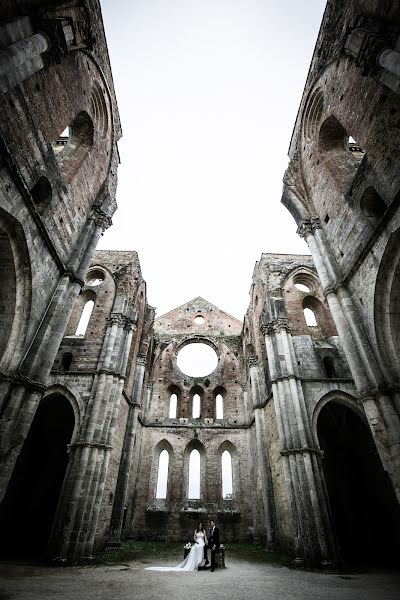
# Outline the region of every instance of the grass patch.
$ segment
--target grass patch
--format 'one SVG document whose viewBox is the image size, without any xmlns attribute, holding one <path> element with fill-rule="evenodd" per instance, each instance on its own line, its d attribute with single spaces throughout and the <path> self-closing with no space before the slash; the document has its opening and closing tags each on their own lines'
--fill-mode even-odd
<svg viewBox="0 0 400 600">
<path fill-rule="evenodd" d="M 171 561 L 171 565 L 177 564 L 183 560 L 183 543 L 171 543 L 156 541 L 140 541 L 130 540 L 123 543 L 120 547 L 105 549 L 99 553 L 94 558 L 94 564 L 101 565 L 113 563 L 125 563 L 131 561 L 138 561 L 146 563 L 158 564 L 154 561 L 161 560 L 166 560 Z"/>
<path fill-rule="evenodd" d="M 183 559 L 183 543 L 171 543 L 156 541 L 138 541 L 130 540 L 125 542 L 118 548 L 105 549 L 96 555 L 94 561 L 94 565 L 100 565 L 120 563 L 127 563 L 131 561 L 138 561 L 147 564 L 157 565 L 159 561 L 165 561 L 172 566 L 180 563 Z M 225 544 L 227 561 L 228 562 L 230 558 L 248 561 L 254 563 L 264 563 L 280 565 L 286 565 L 290 562 L 287 556 L 279 553 L 269 552 L 260 544 L 230 544 Z"/>
<path fill-rule="evenodd" d="M 254 563 L 264 563 L 288 566 L 286 565 L 290 564 L 291 560 L 287 555 L 277 552 L 271 552 L 265 549 L 265 547 L 259 544 L 253 544 L 245 543 L 241 544 L 237 543 L 238 544 L 225 544 L 227 557 L 244 560 Z"/>
</svg>

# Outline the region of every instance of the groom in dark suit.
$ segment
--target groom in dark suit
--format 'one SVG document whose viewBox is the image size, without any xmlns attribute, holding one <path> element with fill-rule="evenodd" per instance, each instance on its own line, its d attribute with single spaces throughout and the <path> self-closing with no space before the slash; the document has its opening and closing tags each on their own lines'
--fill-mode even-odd
<svg viewBox="0 0 400 600">
<path fill-rule="evenodd" d="M 218 550 L 219 552 L 220 542 L 219 533 L 219 529 L 216 524 L 214 520 L 210 519 L 210 528 L 208 538 L 208 543 L 206 547 L 205 545 L 204 557 L 207 565 L 208 563 L 207 548 L 211 548 L 211 572 L 214 572 L 215 566 L 215 555 Z"/>
</svg>

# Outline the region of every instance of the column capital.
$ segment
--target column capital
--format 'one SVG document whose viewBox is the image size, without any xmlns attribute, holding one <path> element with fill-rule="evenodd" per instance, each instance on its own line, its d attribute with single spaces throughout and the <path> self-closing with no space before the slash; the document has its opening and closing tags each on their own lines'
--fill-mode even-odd
<svg viewBox="0 0 400 600">
<path fill-rule="evenodd" d="M 272 322 L 268 322 L 261 325 L 260 329 L 262 333 L 264 336 L 269 335 L 274 332 L 273 328 L 273 324 Z"/>
<path fill-rule="evenodd" d="M 108 324 L 111 325 L 115 325 L 122 326 L 125 324 L 125 320 L 122 314 L 120 313 L 111 313 L 107 319 Z"/>
<path fill-rule="evenodd" d="M 258 367 L 258 358 L 256 357 L 251 357 L 247 359 L 247 361 L 249 368 L 256 367 Z"/>
<path fill-rule="evenodd" d="M 308 236 L 313 235 L 313 229 L 312 224 L 310 220 L 306 220 L 308 221 L 300 221 L 300 222 L 297 229 L 297 233 L 301 238 L 306 239 Z"/>
<path fill-rule="evenodd" d="M 146 365 L 147 361 L 147 356 L 145 355 L 138 355 L 138 356 L 136 360 L 137 365 Z"/>
<path fill-rule="evenodd" d="M 284 330 L 290 333 L 291 329 L 287 318 L 277 318 L 273 323 L 273 330 L 277 333 L 278 333 Z"/>
</svg>

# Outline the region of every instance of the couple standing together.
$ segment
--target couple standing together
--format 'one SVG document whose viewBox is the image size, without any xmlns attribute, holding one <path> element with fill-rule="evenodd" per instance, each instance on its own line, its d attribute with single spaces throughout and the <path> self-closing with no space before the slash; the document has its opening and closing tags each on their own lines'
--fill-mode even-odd
<svg viewBox="0 0 400 600">
<path fill-rule="evenodd" d="M 192 546 L 190 551 L 182 563 L 175 567 L 147 567 L 147 570 L 168 571 L 197 571 L 199 566 L 205 566 L 209 563 L 207 554 L 207 550 L 211 549 L 211 572 L 213 572 L 215 567 L 215 555 L 220 546 L 219 533 L 219 529 L 214 521 L 215 520 L 210 520 L 210 528 L 208 538 L 201 522 L 199 522 L 197 528 L 194 533 L 194 543 Z"/>
</svg>

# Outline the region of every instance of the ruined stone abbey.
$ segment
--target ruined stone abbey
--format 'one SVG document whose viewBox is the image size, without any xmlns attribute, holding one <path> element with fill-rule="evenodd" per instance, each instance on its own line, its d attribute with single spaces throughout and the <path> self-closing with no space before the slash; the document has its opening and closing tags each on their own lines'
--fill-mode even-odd
<svg viewBox="0 0 400 600">
<path fill-rule="evenodd" d="M 147 301 L 138 255 L 133 251 L 96 251 L 96 244 L 115 213 L 120 123 L 100 9 L 99 0 L 3 0 L 0 9 L 0 504 L 1 556 L 36 554 L 61 564 L 88 561 L 100 549 L 130 538 L 187 541 L 197 521 L 217 518 L 224 542 L 255 541 L 287 553 L 299 564 L 320 566 L 355 560 L 385 563 L 400 552 L 400 0 L 328 0 L 289 148 L 290 164 L 284 176 L 282 202 L 298 224 L 298 234 L 306 240 L 312 256 L 262 253 L 249 277 L 250 303 L 242 323 L 200 296 L 157 318 Z M 201 377 L 183 373 L 176 356 L 190 344 L 204 344 L 217 355 L 215 369 Z M 197 469 L 198 485 L 189 482 Z"/>
</svg>

